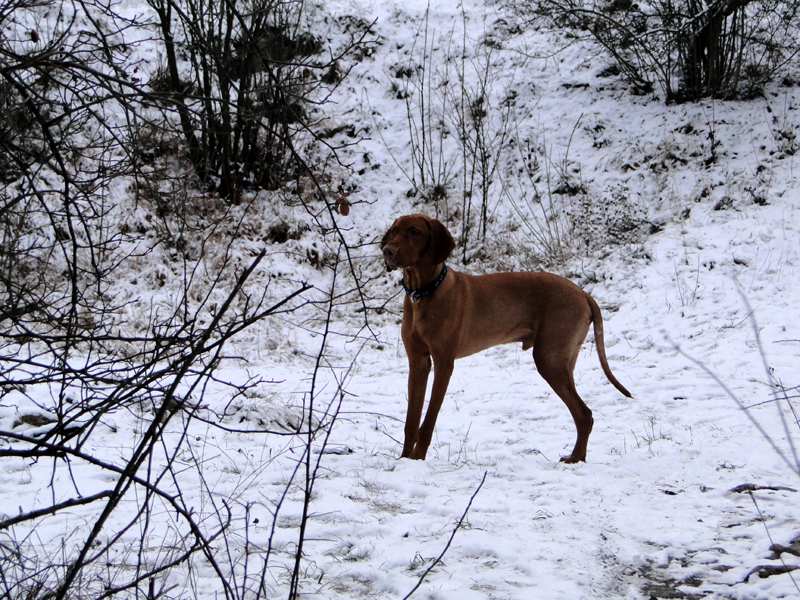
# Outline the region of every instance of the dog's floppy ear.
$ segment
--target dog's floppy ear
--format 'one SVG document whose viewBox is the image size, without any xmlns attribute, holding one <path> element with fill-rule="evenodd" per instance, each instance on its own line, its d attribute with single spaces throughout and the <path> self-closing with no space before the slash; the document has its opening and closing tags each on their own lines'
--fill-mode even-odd
<svg viewBox="0 0 800 600">
<path fill-rule="evenodd" d="M 438 220 L 434 218 L 428 218 L 427 223 L 430 230 L 431 237 L 429 242 L 431 255 L 434 264 L 442 263 L 448 258 L 455 247 L 455 243 L 452 236 L 445 226 Z"/>
</svg>

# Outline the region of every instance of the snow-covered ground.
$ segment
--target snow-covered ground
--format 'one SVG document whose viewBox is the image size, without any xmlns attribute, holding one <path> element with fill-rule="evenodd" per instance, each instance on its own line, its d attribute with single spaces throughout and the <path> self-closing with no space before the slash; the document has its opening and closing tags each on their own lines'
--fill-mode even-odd
<svg viewBox="0 0 800 600">
<path fill-rule="evenodd" d="M 516 110 L 557 161 L 567 159 L 591 197 L 625 189 L 626 208 L 654 225 L 653 232 L 597 252 L 578 254 L 559 267 L 594 296 L 603 310 L 610 368 L 635 397 L 625 399 L 604 379 L 590 335 L 575 371 L 578 390 L 595 415 L 586 464 L 564 465 L 557 461 L 574 443 L 574 426 L 568 411 L 536 373 L 530 354 L 515 346 L 502 346 L 458 362 L 426 462 L 398 460 L 404 415 L 407 368 L 399 332 L 401 297 L 391 298 L 384 313 L 370 317 L 378 339 L 334 337 L 328 350 L 329 360 L 347 371 L 340 414 L 320 463 L 306 536 L 302 592 L 312 598 L 404 598 L 434 559 L 448 549 L 414 596 L 445 599 L 714 598 L 800 598 L 800 571 L 789 575 L 785 566 L 800 566 L 799 393 L 800 315 L 800 198 L 792 139 L 800 123 L 798 88 L 773 85 L 761 99 L 666 106 L 657 98 L 633 95 L 620 80 L 597 76 L 609 63 L 579 43 L 547 59 L 555 38 L 545 32 L 502 33 L 500 8 L 470 1 L 460 5 L 431 2 L 429 24 L 433 48 L 464 23 L 475 48 L 488 31 L 497 38 L 492 58 L 499 87 L 516 90 Z M 353 151 L 355 192 L 351 214 L 340 221 L 353 240 L 377 240 L 396 215 L 434 210 L 406 193 L 410 185 L 397 163 L 409 169 L 407 106 L 392 88 L 396 66 L 412 62 L 427 5 L 423 0 L 375 2 L 339 0 L 325 5 L 330 14 L 372 20 L 381 44 L 356 67 L 337 96 L 339 116 L 369 137 Z M 228 552 L 232 586 L 244 572 L 257 573 L 272 532 L 272 513 L 299 458 L 300 439 L 222 431 L 197 422 L 184 442 L 181 460 L 200 467 L 205 482 L 188 481 L 181 485 L 188 506 L 211 515 L 226 502 L 238 527 L 220 553 Z M 258 331 L 235 344 L 240 360 L 225 362 L 219 379 L 242 379 L 254 373 L 275 381 L 251 396 L 234 400 L 212 386 L 199 401 L 210 420 L 227 411 L 226 425 L 297 418 L 293 407 L 307 399 L 309 376 L 322 336 L 312 331 Z M 50 465 L 7 459 L 0 463 L 0 506 L 7 515 L 51 501 Z M 266 583 L 269 597 L 283 597 L 302 508 L 300 489 L 292 488 L 281 506 Z M 218 577 L 202 563 L 194 573 L 169 572 L 170 597 L 222 597 Z M 94 506 L 78 507 L 50 530 L 37 530 L 37 541 L 70 549 L 93 522 Z M 124 456 L 141 424 L 135 415 L 120 416 L 93 440 L 112 456 Z M 84 496 L 108 487 L 92 466 L 73 465 Z M 526 266 L 512 255 L 453 267 L 470 272 Z M 0 409 L 5 429 L 30 400 L 22 392 L 7 394 Z M 376 297 L 396 294 L 398 273 L 388 273 L 373 284 Z M 338 401 L 330 375 L 321 375 L 319 402 Z M 358 317 L 341 316 L 334 330 L 354 334 Z M 362 261 L 378 270 L 378 248 L 361 249 Z M 67 479 L 55 485 L 57 497 L 75 495 Z M 460 529 L 450 537 L 483 479 Z M 508 208 L 497 208 L 496 223 L 508 217 Z M 793 552 L 774 552 L 772 545 L 791 547 Z"/>
</svg>

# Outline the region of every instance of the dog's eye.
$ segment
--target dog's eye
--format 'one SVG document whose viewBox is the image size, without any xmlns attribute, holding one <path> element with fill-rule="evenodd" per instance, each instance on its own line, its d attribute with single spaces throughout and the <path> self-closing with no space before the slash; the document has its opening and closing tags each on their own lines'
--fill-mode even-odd
<svg viewBox="0 0 800 600">
<path fill-rule="evenodd" d="M 419 229 L 415 228 L 411 228 L 410 230 L 410 234 L 413 236 L 417 236 L 421 235 L 422 232 Z"/>
</svg>

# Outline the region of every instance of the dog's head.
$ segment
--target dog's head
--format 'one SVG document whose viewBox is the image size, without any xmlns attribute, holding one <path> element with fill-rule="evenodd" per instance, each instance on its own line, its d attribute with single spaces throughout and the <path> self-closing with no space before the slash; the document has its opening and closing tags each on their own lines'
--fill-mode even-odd
<svg viewBox="0 0 800 600">
<path fill-rule="evenodd" d="M 455 247 L 455 243 L 450 233 L 444 225 L 436 219 L 420 214 L 398 217 L 384 236 L 380 245 L 383 256 L 389 270 L 396 268 L 405 269 L 423 263 L 436 264 L 444 262 Z"/>
</svg>

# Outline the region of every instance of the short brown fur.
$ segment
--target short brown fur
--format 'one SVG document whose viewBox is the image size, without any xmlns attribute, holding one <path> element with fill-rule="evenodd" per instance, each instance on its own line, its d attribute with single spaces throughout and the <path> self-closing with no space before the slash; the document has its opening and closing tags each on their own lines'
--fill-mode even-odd
<svg viewBox="0 0 800 600">
<path fill-rule="evenodd" d="M 606 360 L 601 312 L 596 302 L 575 284 L 557 275 L 541 272 L 504 273 L 472 277 L 449 269 L 443 281 L 433 294 L 414 302 L 408 294 L 405 298 L 401 336 L 409 359 L 408 404 L 402 457 L 425 459 L 437 418 L 449 384 L 455 360 L 500 344 L 522 343 L 523 350 L 533 348 L 533 357 L 538 371 L 569 409 L 577 429 L 577 439 L 572 453 L 560 460 L 569 463 L 585 461 L 588 440 L 593 426 L 592 412 L 581 399 L 575 388 L 573 372 L 581 346 L 592 323 L 600 362 L 607 379 L 626 397 L 632 396 L 614 377 Z M 406 287 L 413 290 L 422 289 L 436 279 L 456 244 L 448 231 L 437 219 L 418 214 L 397 218 L 382 240 L 380 247 L 388 269 L 401 268 Z M 420 427 L 428 377 L 432 366 L 434 371 L 434 380 L 427 413 Z"/>
</svg>

